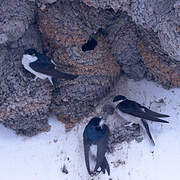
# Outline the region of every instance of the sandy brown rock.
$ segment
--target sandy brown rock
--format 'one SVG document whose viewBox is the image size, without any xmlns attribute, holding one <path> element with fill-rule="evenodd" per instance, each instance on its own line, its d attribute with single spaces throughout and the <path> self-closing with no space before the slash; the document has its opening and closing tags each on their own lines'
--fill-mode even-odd
<svg viewBox="0 0 180 180">
<path fill-rule="evenodd" d="M 44 43 L 49 55 L 59 64 L 59 69 L 79 75 L 79 77 L 73 81 L 64 82 L 62 81 L 57 81 L 57 88 L 53 93 L 53 98 L 51 106 L 51 110 L 57 115 L 58 119 L 64 122 L 70 126 L 73 126 L 75 122 L 80 120 L 91 112 L 98 103 L 98 101 L 106 95 L 120 73 L 120 68 L 119 66 L 110 53 L 109 48 L 104 38 L 103 34 L 99 28 L 104 27 L 109 23 L 109 20 L 112 16 L 111 13 L 99 12 L 94 8 L 90 9 L 83 4 L 79 4 L 66 2 L 66 3 L 57 2 L 45 10 L 39 10 L 39 23 Z M 88 41 L 95 41 L 97 44 L 90 50 L 84 51 L 84 47 L 87 45 Z M 106 16 L 100 16 L 100 14 L 105 14 Z M 101 22 L 102 18 L 107 19 Z M 93 16 L 96 12 L 96 18 Z M 81 12 L 78 11 L 81 7 Z"/>
<path fill-rule="evenodd" d="M 168 53 L 169 56 L 178 61 L 180 61 L 180 36 L 177 30 L 177 28 L 180 24 L 180 1 L 178 0 L 136 0 L 131 5 L 129 13 L 130 15 L 136 23 L 142 25 L 145 29 L 149 30 L 152 29 L 153 31 L 158 33 L 158 37 L 160 40 L 161 48 Z"/>
<path fill-rule="evenodd" d="M 30 136 L 34 135 L 48 128 L 48 118 L 49 106 L 51 102 L 51 84 L 47 81 L 37 80 L 37 82 L 33 81 L 34 76 L 30 73 L 25 70 L 21 64 L 21 60 L 24 50 L 31 47 L 41 51 L 41 42 L 36 26 L 33 25 L 26 31 L 22 38 L 17 41 L 13 42 L 8 48 L 4 47 L 0 50 L 1 54 L 0 65 L 0 116 L 0 122 L 5 126 L 14 130 L 18 134 Z"/>
<path fill-rule="evenodd" d="M 128 75 L 128 77 L 138 80 L 143 79 L 145 74 L 147 70 L 145 66 L 142 62 L 141 60 L 141 56 L 137 48 L 138 37 L 137 34 L 137 27 L 136 25 L 129 16 L 125 12 L 119 11 L 116 15 L 116 17 L 110 26 L 106 29 L 107 33 L 106 39 L 111 48 L 111 52 L 114 58 L 115 58 L 122 68 L 123 72 Z"/>
<path fill-rule="evenodd" d="M 141 31 L 138 44 L 138 48 L 140 53 L 141 53 L 142 59 L 152 77 L 150 78 L 153 79 L 153 77 L 155 81 L 158 82 L 167 88 L 176 87 L 180 87 L 180 63 L 170 58 L 166 52 L 162 50 L 160 43 L 156 34 L 151 31 L 152 32 L 143 31 L 143 34 Z"/>
<path fill-rule="evenodd" d="M 118 12 L 118 10 L 122 10 L 128 12 L 129 16 L 131 16 L 134 22 L 139 25 L 143 26 L 144 28 L 148 30 L 153 29 L 153 31 L 158 33 L 158 38 L 160 39 L 160 43 L 163 50 L 167 52 L 172 58 L 178 60 L 176 61 L 180 61 L 180 37 L 178 32 L 178 28 L 180 25 L 180 1 L 178 0 L 134 0 L 136 1 L 128 0 L 105 0 L 101 1 L 97 0 L 82 0 L 80 1 L 86 4 L 90 7 L 100 8 L 104 9 L 108 9 L 112 8 L 115 12 Z"/>
<path fill-rule="evenodd" d="M 29 25 L 29 24 L 33 23 L 33 22 L 35 18 L 35 3 L 33 2 L 29 2 L 25 0 L 20 0 L 22 1 L 16 0 L 7 0 L 9 1 L 4 1 L 0 2 L 1 3 L 0 10 L 0 44 L 6 45 L 11 42 L 18 40 L 25 32 L 28 29 Z"/>
</svg>

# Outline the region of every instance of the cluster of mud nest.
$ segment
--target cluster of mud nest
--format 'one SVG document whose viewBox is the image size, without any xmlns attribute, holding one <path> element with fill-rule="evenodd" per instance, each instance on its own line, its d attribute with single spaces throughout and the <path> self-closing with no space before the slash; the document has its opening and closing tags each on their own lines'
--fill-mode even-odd
<svg viewBox="0 0 180 180">
<path fill-rule="evenodd" d="M 163 44 L 157 31 L 152 28 L 143 27 L 135 18 L 136 13 L 139 9 L 137 4 L 131 4 L 131 1 L 124 1 L 115 7 L 116 0 L 109 4 L 104 1 L 104 5 L 87 1 L 81 1 L 77 0 L 71 1 L 56 0 L 46 1 L 41 0 L 37 1 L 29 0 L 11 0 L 1 2 L 0 11 L 0 122 L 5 126 L 12 129 L 19 134 L 30 136 L 49 129 L 48 120 L 48 116 L 51 112 L 55 114 L 59 120 L 65 123 L 67 128 L 72 127 L 83 118 L 89 115 L 99 103 L 100 100 L 107 95 L 114 86 L 121 75 L 125 74 L 130 78 L 137 80 L 145 78 L 156 81 L 167 88 L 180 86 L 180 68 L 176 49 L 172 50 L 170 55 L 164 48 Z M 22 67 L 21 60 L 24 50 L 29 48 L 34 48 L 38 51 L 44 53 L 56 61 L 61 70 L 67 72 L 74 74 L 79 75 L 77 79 L 70 81 L 56 80 L 57 88 L 52 88 L 51 84 L 47 81 L 42 80 L 32 81 L 34 77 Z M 173 13 L 177 14 L 178 8 L 177 3 Z M 136 17 L 140 16 L 139 12 Z"/>
</svg>

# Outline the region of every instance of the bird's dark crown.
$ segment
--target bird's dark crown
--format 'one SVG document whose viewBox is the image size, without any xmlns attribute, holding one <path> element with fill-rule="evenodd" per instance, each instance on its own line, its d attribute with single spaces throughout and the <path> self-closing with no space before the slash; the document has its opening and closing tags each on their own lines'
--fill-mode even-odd
<svg viewBox="0 0 180 180">
<path fill-rule="evenodd" d="M 89 124 L 93 126 L 97 126 L 95 127 L 99 126 L 102 118 L 98 117 L 94 117 L 90 120 Z"/>
<path fill-rule="evenodd" d="M 120 95 L 116 96 L 115 96 L 113 100 L 113 102 L 116 102 L 121 100 L 125 100 L 128 99 L 124 96 Z"/>
<path fill-rule="evenodd" d="M 37 52 L 36 50 L 31 48 L 32 49 L 28 49 L 24 51 L 26 52 L 24 54 L 32 55 L 36 56 Z"/>
</svg>

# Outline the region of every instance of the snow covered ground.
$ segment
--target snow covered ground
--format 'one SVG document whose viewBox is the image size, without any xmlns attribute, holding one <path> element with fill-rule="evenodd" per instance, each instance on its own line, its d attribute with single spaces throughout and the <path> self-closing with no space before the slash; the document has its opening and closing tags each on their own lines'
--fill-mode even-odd
<svg viewBox="0 0 180 180">
<path fill-rule="evenodd" d="M 120 81 L 112 94 L 120 94 L 127 95 L 130 99 L 135 100 L 158 112 L 168 114 L 172 117 L 165 119 L 170 122 L 169 124 L 149 123 L 151 132 L 156 144 L 155 148 L 152 146 L 146 134 L 144 133 L 144 139 L 142 142 L 138 143 L 134 141 L 130 143 L 125 142 L 116 146 L 116 151 L 112 154 L 106 154 L 107 158 L 110 165 L 111 173 L 109 177 L 105 173 L 92 178 L 88 174 L 85 166 L 82 139 L 82 135 L 84 128 L 88 121 L 87 119 L 79 124 L 69 132 L 65 132 L 64 125 L 56 120 L 54 116 L 49 119 L 49 124 L 52 126 L 50 132 L 42 133 L 32 138 L 19 136 L 15 135 L 12 131 L 7 129 L 0 125 L 0 180 L 24 180 L 82 180 L 137 180 L 180 180 L 180 167 L 179 163 L 180 159 L 180 89 L 165 90 L 158 84 L 144 80 L 137 82 L 125 79 Z M 64 165 L 68 171 L 62 172 Z M 111 121 L 113 119 L 109 117 L 107 121 Z"/>
</svg>

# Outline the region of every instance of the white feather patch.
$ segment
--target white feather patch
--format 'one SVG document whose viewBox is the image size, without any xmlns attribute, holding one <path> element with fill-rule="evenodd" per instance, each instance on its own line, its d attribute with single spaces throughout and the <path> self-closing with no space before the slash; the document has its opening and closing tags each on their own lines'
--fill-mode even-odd
<svg viewBox="0 0 180 180">
<path fill-rule="evenodd" d="M 91 145 L 90 148 L 90 169 L 93 170 L 94 170 L 96 164 L 97 154 L 97 145 Z"/>
<path fill-rule="evenodd" d="M 104 121 L 102 119 L 99 124 L 99 125 L 102 129 L 103 124 L 104 126 Z"/>
<path fill-rule="evenodd" d="M 23 54 L 22 63 L 25 69 L 32 73 L 33 74 L 37 77 L 41 79 L 45 79 L 48 78 L 48 79 L 52 77 L 35 71 L 29 66 L 29 64 L 37 60 L 37 57 L 36 57 L 29 55 L 25 54 L 24 56 Z"/>
</svg>

